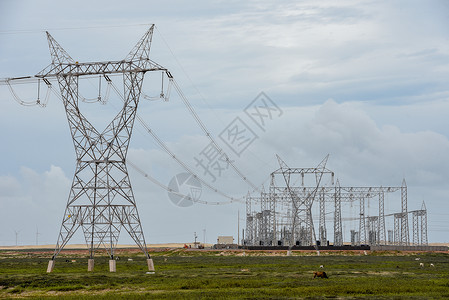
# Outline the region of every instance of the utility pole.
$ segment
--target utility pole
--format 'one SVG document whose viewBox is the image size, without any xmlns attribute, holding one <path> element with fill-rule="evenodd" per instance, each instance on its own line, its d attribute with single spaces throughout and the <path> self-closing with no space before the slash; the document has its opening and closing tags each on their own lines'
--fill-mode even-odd
<svg viewBox="0 0 449 300">
<path fill-rule="evenodd" d="M 18 234 L 19 234 L 21 230 L 14 230 L 15 234 L 15 245 L 18 246 Z"/>
<path fill-rule="evenodd" d="M 42 233 L 39 233 L 38 228 L 36 225 L 36 245 L 39 245 L 38 240 L 38 236 Z"/>
<path fill-rule="evenodd" d="M 238 234 L 237 245 L 241 244 L 240 243 L 240 231 L 239 220 L 240 222 L 239 213 L 239 209 L 238 211 Z"/>
</svg>

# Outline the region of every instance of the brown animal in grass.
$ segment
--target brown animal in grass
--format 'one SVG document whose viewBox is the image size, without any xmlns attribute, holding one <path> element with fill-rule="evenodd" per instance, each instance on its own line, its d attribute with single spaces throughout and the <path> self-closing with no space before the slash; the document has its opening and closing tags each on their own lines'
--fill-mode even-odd
<svg viewBox="0 0 449 300">
<path fill-rule="evenodd" d="M 327 272 L 321 271 L 316 271 L 318 272 L 314 272 L 314 276 L 313 278 L 319 277 L 320 278 L 328 278 L 327 274 L 325 273 Z"/>
</svg>

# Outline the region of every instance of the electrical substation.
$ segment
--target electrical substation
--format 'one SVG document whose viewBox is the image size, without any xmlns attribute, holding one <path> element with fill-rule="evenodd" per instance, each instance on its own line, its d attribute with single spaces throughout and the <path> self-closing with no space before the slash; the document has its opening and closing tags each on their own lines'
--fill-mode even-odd
<svg viewBox="0 0 449 300">
<path fill-rule="evenodd" d="M 264 189 L 260 194 L 252 195 L 248 194 L 246 198 L 246 234 L 243 241 L 243 245 L 251 249 L 276 247 L 303 248 L 337 248 L 344 249 L 344 234 L 350 235 L 350 244 L 345 244 L 359 250 L 368 247 L 390 246 L 398 249 L 408 247 L 416 249 L 428 249 L 427 228 L 427 212 L 424 202 L 419 210 L 408 210 L 407 187 L 405 178 L 399 186 L 377 186 L 358 187 L 341 185 L 334 172 L 326 167 L 329 155 L 315 168 L 291 168 L 278 156 L 279 168 L 271 173 L 271 180 L 267 193 Z M 385 199 L 387 194 L 400 194 L 395 201 L 400 201 L 401 210 L 394 213 L 385 214 Z M 347 219 L 342 218 L 342 202 L 355 203 L 359 206 L 358 217 Z M 377 202 L 378 214 L 372 215 L 366 212 L 366 204 L 369 200 Z M 358 226 L 345 233 L 342 225 L 344 221 L 357 221 Z M 313 220 L 313 210 L 315 206 L 319 207 L 318 212 L 319 218 L 318 223 Z M 386 218 L 392 219 L 393 227 L 386 227 Z M 412 240 L 409 235 L 409 223 L 412 228 Z M 329 242 L 329 236 L 333 236 L 333 242 Z M 328 220 L 330 214 L 332 221 L 330 225 Z"/>
</svg>

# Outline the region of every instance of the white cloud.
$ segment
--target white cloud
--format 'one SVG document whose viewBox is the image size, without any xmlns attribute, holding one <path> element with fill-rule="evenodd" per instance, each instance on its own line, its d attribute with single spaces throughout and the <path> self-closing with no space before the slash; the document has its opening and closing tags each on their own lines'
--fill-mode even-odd
<svg viewBox="0 0 449 300">
<path fill-rule="evenodd" d="M 20 184 L 17 179 L 11 176 L 0 176 L 0 192 L 2 197 L 10 196 L 18 194 L 20 190 Z"/>
<path fill-rule="evenodd" d="M 0 224 L 3 229 L 0 236 L 1 243 L 13 245 L 14 239 L 14 230 L 21 230 L 19 244 L 34 244 L 35 238 L 34 234 L 37 226 L 42 234 L 39 240 L 51 243 L 57 236 L 57 231 L 67 199 L 68 192 L 70 187 L 70 182 L 60 167 L 51 166 L 49 170 L 42 173 L 41 174 L 29 168 L 23 167 L 20 171 L 20 177 L 1 178 L 0 183 L 1 186 L 7 184 L 14 189 L 0 189 L 0 202 L 2 206 L 0 220 Z"/>
</svg>

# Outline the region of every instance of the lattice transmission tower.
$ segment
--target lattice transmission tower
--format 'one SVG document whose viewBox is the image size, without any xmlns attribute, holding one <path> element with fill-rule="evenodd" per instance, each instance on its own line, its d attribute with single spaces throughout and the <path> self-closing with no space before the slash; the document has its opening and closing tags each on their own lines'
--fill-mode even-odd
<svg viewBox="0 0 449 300">
<path fill-rule="evenodd" d="M 109 265 L 111 273 L 116 271 L 114 255 L 120 232 L 124 228 L 146 256 L 149 270 L 154 271 L 153 261 L 149 255 L 128 172 L 126 160 L 144 77 L 146 72 L 160 71 L 165 72 L 170 79 L 173 79 L 167 69 L 152 61 L 149 57 L 154 25 L 152 25 L 129 53 L 124 60 L 81 63 L 74 60 L 56 41 L 47 31 L 47 36 L 51 57 L 51 64 L 33 77 L 42 80 L 49 85 L 49 80 L 56 79 L 58 83 L 76 153 L 76 168 L 54 253 L 48 265 L 47 272 L 52 272 L 55 264 L 55 259 L 77 230 L 81 227 L 90 252 L 88 263 L 88 271 L 92 271 L 94 266 L 94 253 L 101 245 L 107 250 L 110 257 Z M 123 75 L 123 106 L 105 129 L 100 131 L 84 116 L 79 107 L 80 96 L 79 89 L 79 77 L 97 75 L 110 82 L 108 75 Z"/>
</svg>

